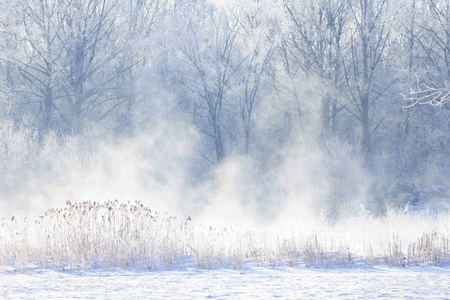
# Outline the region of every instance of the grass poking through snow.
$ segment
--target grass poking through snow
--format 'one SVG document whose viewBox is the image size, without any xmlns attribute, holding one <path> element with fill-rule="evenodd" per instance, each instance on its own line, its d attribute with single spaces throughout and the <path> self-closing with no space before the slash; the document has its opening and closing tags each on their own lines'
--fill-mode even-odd
<svg viewBox="0 0 450 300">
<path fill-rule="evenodd" d="M 400 266 L 433 265 L 438 266 L 450 263 L 450 214 L 430 215 L 388 211 L 386 216 L 378 218 L 363 215 L 330 225 L 325 221 L 314 224 L 300 224 L 294 228 L 277 229 L 273 226 L 265 225 L 256 229 L 216 228 L 192 222 L 190 218 L 179 218 L 162 213 L 153 212 L 138 202 L 133 204 L 109 201 L 104 203 L 87 202 L 71 204 L 62 209 L 51 209 L 43 215 L 32 218 L 3 218 L 0 230 L 0 263 L 5 267 L 13 267 L 20 270 L 26 270 L 32 265 L 63 270 L 87 270 L 100 268 L 179 269 L 190 267 L 205 269 L 262 266 L 276 267 L 281 266 L 332 267 L 372 266 L 382 264 Z"/>
</svg>

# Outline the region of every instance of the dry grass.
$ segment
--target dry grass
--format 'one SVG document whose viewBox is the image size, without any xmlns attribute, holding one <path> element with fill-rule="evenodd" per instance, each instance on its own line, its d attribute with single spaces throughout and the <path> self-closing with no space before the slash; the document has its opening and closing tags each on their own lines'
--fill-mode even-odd
<svg viewBox="0 0 450 300">
<path fill-rule="evenodd" d="M 19 270 L 26 270 L 32 265 L 63 270 L 73 270 L 107 268 L 167 269 L 193 267 L 205 269 L 222 268 L 240 268 L 259 265 L 272 267 L 304 265 L 308 267 L 325 267 L 386 264 L 399 266 L 422 265 L 440 266 L 450 263 L 450 238 L 448 213 L 437 216 L 415 216 L 402 213 L 390 212 L 386 218 L 357 217 L 332 226 L 325 224 L 311 228 L 306 225 L 291 230 L 286 234 L 282 231 L 267 227 L 256 230 L 237 230 L 193 224 L 190 218 L 181 219 L 162 213 L 153 212 L 138 202 L 133 204 L 109 201 L 104 203 L 86 202 L 73 204 L 69 202 L 64 209 L 51 209 L 41 216 L 33 218 L 3 218 L 0 230 L 0 262 L 2 266 L 12 266 Z"/>
</svg>

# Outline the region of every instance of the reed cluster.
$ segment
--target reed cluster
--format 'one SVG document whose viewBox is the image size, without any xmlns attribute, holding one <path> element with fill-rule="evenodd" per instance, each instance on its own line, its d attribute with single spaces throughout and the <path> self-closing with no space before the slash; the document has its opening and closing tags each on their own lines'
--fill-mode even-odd
<svg viewBox="0 0 450 300">
<path fill-rule="evenodd" d="M 93 202 L 69 203 L 62 209 L 50 209 L 42 215 L 31 218 L 2 218 L 0 232 L 0 262 L 2 266 L 25 270 L 32 266 L 62 270 L 88 270 L 100 268 L 181 269 L 188 267 L 205 268 L 238 268 L 256 266 L 288 266 L 325 267 L 386 264 L 399 266 L 422 265 L 442 265 L 450 263 L 450 219 L 448 213 L 434 216 L 423 216 L 393 212 L 382 218 L 362 216 L 331 225 L 324 222 L 310 226 L 306 224 L 293 228 L 278 229 L 267 225 L 253 229 L 217 228 L 192 222 L 190 217 L 179 219 L 164 213 L 153 212 L 141 203 L 121 203 L 117 200 L 100 203 Z"/>
</svg>

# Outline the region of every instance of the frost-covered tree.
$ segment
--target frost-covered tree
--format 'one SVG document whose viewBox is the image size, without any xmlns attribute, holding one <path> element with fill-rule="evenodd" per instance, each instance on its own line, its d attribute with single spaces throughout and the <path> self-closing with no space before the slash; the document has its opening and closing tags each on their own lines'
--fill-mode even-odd
<svg viewBox="0 0 450 300">
<path fill-rule="evenodd" d="M 9 68 L 7 72 L 8 82 L 16 100 L 14 105 L 31 106 L 35 112 L 42 116 L 41 123 L 44 131 L 54 127 L 54 112 L 59 110 L 57 101 L 62 98 L 58 90 L 60 86 L 61 58 L 64 50 L 62 40 L 62 25 L 59 21 L 59 6 L 57 1 L 47 0 L 34 0 L 32 1 L 17 1 L 15 6 L 8 8 L 16 16 L 6 28 L 4 34 L 10 41 L 14 41 L 10 47 L 14 47 L 14 53 L 11 48 L 5 58 L 5 62 Z M 19 78 L 12 79 L 11 66 L 13 66 Z"/>
<path fill-rule="evenodd" d="M 274 52 L 280 40 L 280 29 L 277 23 L 280 14 L 274 12 L 273 5 L 279 3 L 270 1 L 265 3 L 255 2 L 241 6 L 234 7 L 234 15 L 237 17 L 242 29 L 238 37 L 238 43 L 242 45 L 240 49 L 241 55 L 244 59 L 239 70 L 238 79 L 239 88 L 236 95 L 239 99 L 240 118 L 243 126 L 244 136 L 244 151 L 248 156 L 250 149 L 250 145 L 253 139 L 252 134 L 256 109 L 262 100 L 261 89 L 268 90 L 268 75 L 271 71 Z"/>
<path fill-rule="evenodd" d="M 428 104 L 434 106 L 443 107 L 449 110 L 450 96 L 450 1 L 446 0 L 428 0 L 424 2 L 420 1 L 423 14 L 421 19 L 417 20 L 418 26 L 417 33 L 413 34 L 411 42 L 419 45 L 420 53 L 417 53 L 417 60 L 418 68 L 414 73 L 416 80 L 409 92 L 405 97 L 409 102 L 409 106 L 420 104 Z"/>
<path fill-rule="evenodd" d="M 346 38 L 345 33 L 347 29 L 349 17 L 348 6 L 346 2 L 338 1 L 320 0 L 322 1 L 285 1 L 286 12 L 291 24 L 291 29 L 281 49 L 282 56 L 289 74 L 294 75 L 299 68 L 308 76 L 317 76 L 339 90 L 343 83 L 344 76 L 342 76 L 343 69 L 342 65 L 346 55 L 345 50 Z M 342 108 L 339 102 L 339 95 L 337 91 L 332 89 L 328 92 L 326 88 L 322 93 L 321 116 L 325 133 L 336 133 L 338 113 Z"/>
<path fill-rule="evenodd" d="M 210 138 L 213 143 L 216 163 L 222 161 L 226 155 L 224 137 L 224 132 L 232 129 L 228 126 L 233 124 L 227 122 L 230 116 L 229 111 L 235 109 L 235 104 L 229 96 L 229 92 L 236 84 L 237 72 L 245 59 L 240 54 L 238 50 L 237 38 L 242 29 L 238 19 L 232 15 L 226 14 L 221 10 L 213 5 L 207 4 L 195 4 L 194 13 L 188 13 L 185 23 L 186 31 L 180 36 L 179 47 L 180 54 L 179 61 L 181 66 L 188 74 L 185 78 L 184 84 L 193 95 L 195 122 L 199 129 Z"/>
<path fill-rule="evenodd" d="M 196 128 L 200 134 L 199 159 L 211 168 L 230 154 L 246 154 L 248 160 L 272 167 L 280 163 L 285 153 L 302 145 L 332 150 L 323 154 L 331 159 L 334 145 L 345 144 L 346 150 L 341 159 L 359 161 L 362 152 L 373 174 L 392 174 L 396 178 L 419 178 L 431 161 L 448 161 L 450 97 L 450 0 L 269 0 L 265 1 L 159 0 L 5 0 L 0 2 L 0 123 L 37 132 L 36 147 L 54 130 L 59 135 L 90 132 L 123 136 L 145 130 L 159 130 L 161 123 L 173 123 L 180 130 Z M 447 165 L 439 164 L 441 171 Z"/>
<path fill-rule="evenodd" d="M 345 65 L 345 73 L 347 86 L 350 92 L 350 100 L 346 110 L 359 121 L 361 128 L 360 138 L 362 151 L 367 157 L 370 153 L 371 149 L 371 139 L 374 133 L 385 119 L 386 115 L 380 116 L 376 110 L 380 101 L 385 97 L 395 81 L 394 78 L 389 78 L 389 64 L 386 60 L 386 53 L 388 49 L 392 27 L 391 27 L 396 11 L 391 11 L 390 1 L 386 0 L 349 0 L 348 2 L 352 23 L 349 30 L 351 36 L 350 41 L 350 48 L 351 54 Z"/>
<path fill-rule="evenodd" d="M 18 96 L 15 105 L 43 117 L 38 124 L 43 130 L 52 129 L 77 132 L 81 131 L 84 125 L 95 124 L 119 106 L 123 96 L 118 93 L 120 77 L 125 68 L 118 68 L 118 58 L 129 43 L 128 36 L 122 31 L 125 20 L 117 0 L 93 0 L 87 1 L 69 0 L 65 1 L 39 0 L 26 1 L 18 0 L 13 8 L 14 16 L 9 27 L 5 27 L 4 36 L 15 39 L 15 51 L 6 57 L 5 61 L 13 65 L 17 74 L 13 89 Z"/>
<path fill-rule="evenodd" d="M 121 10 L 120 15 L 124 20 L 117 38 L 124 41 L 125 46 L 117 59 L 116 70 L 119 82 L 118 93 L 121 97 L 120 101 L 115 102 L 114 107 L 122 106 L 124 109 L 118 110 L 119 120 L 119 126 L 122 126 L 124 130 L 130 131 L 135 122 L 135 118 L 137 106 L 136 102 L 140 91 L 136 84 L 138 80 L 137 73 L 141 70 L 149 67 L 149 62 L 159 53 L 155 53 L 155 47 L 150 43 L 158 25 L 162 22 L 170 9 L 170 1 L 166 0 L 120 0 L 118 4 Z M 101 118 L 106 117 L 105 113 Z"/>
<path fill-rule="evenodd" d="M 110 106 L 115 104 L 116 98 L 114 81 L 118 77 L 113 63 L 126 44 L 117 38 L 117 29 L 121 24 L 118 18 L 117 0 L 92 0 L 88 1 L 74 0 L 69 0 L 61 2 L 60 22 L 62 26 L 65 60 L 63 64 L 64 71 L 62 84 L 68 100 L 70 114 L 68 117 L 71 121 L 72 129 L 76 132 L 81 130 L 83 126 L 82 121 L 91 114 L 91 121 L 97 121 Z M 104 109 L 98 111 L 99 106 Z"/>
</svg>

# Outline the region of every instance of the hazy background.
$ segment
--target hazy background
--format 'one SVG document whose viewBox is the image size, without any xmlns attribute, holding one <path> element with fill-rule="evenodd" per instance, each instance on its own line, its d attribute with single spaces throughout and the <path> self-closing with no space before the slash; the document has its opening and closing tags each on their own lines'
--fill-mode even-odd
<svg viewBox="0 0 450 300">
<path fill-rule="evenodd" d="M 333 218 L 353 215 L 363 203 L 372 205 L 374 213 L 395 196 L 395 190 L 409 182 L 424 190 L 431 185 L 450 186 L 450 107 L 449 98 L 450 62 L 445 58 L 450 48 L 450 11 L 445 0 L 390 1 L 386 0 L 352 1 L 218 1 L 120 0 L 68 1 L 46 0 L 9 0 L 0 3 L 0 210 L 2 215 L 21 214 L 39 214 L 50 208 L 64 206 L 66 201 L 139 200 L 151 208 L 220 224 L 251 224 L 265 222 L 296 222 L 315 217 L 321 212 Z"/>
</svg>

